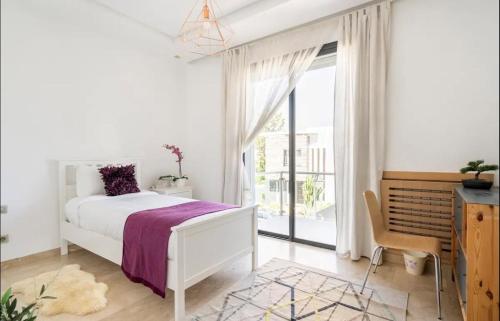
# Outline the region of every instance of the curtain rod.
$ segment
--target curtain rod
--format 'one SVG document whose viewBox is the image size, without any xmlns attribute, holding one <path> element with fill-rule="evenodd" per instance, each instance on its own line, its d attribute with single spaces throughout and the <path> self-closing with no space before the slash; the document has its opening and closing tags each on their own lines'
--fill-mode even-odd
<svg viewBox="0 0 500 321">
<path fill-rule="evenodd" d="M 356 11 L 361 9 L 367 7 L 380 3 L 387 1 L 385 0 L 375 0 L 347 9 L 338 12 L 306 23 L 296 26 L 265 36 L 249 41 L 231 47 L 225 50 L 237 48 L 246 45 L 250 45 L 263 40 L 269 38 L 276 36 L 283 33 L 291 31 L 314 24 L 346 14 L 350 12 Z M 398 0 L 389 0 L 392 3 Z M 216 54 L 218 55 L 225 51 L 224 50 Z"/>
</svg>

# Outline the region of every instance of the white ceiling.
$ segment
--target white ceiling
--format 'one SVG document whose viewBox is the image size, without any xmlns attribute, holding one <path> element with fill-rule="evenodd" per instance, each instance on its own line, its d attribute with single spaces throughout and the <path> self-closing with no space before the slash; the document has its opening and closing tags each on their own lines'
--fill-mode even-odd
<svg viewBox="0 0 500 321">
<path fill-rule="evenodd" d="M 309 22 L 371 1 L 372 0 L 216 0 L 223 14 L 221 21 L 230 26 L 234 33 L 229 45 L 233 46 L 259 38 Z M 154 29 L 159 31 L 172 38 L 176 37 L 183 22 L 192 7 L 197 0 L 94 0 L 99 3 Z"/>
</svg>

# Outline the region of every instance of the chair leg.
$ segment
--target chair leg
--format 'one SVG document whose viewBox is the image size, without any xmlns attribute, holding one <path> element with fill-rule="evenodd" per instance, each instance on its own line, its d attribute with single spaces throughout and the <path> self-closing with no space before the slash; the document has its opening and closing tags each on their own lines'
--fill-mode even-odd
<svg viewBox="0 0 500 321">
<path fill-rule="evenodd" d="M 366 272 L 362 287 L 360 293 L 361 294 L 363 293 L 368 277 L 370 270 L 377 255 L 378 250 L 382 248 L 381 246 L 378 246 L 373 250 L 372 255 L 370 262 L 370 263 Z"/>
<path fill-rule="evenodd" d="M 375 274 L 378 267 L 380 263 L 381 257 L 382 259 L 382 254 L 384 249 L 382 247 L 378 252 L 378 257 L 376 261 L 375 267 L 373 271 L 374 275 Z"/>
<path fill-rule="evenodd" d="M 443 283 L 442 270 L 441 261 L 440 264 L 440 272 L 439 270 L 440 274 L 440 290 L 443 291 L 444 291 L 443 288 Z"/>
<path fill-rule="evenodd" d="M 436 284 L 436 295 L 437 299 L 438 315 L 438 319 L 441 320 L 441 300 L 440 296 L 441 284 L 441 266 L 440 257 L 437 255 L 433 255 L 435 263 Z"/>
</svg>

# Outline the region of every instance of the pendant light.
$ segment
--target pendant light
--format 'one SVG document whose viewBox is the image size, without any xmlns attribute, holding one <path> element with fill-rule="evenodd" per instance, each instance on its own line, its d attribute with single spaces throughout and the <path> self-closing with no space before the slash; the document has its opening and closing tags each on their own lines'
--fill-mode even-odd
<svg viewBox="0 0 500 321">
<path fill-rule="evenodd" d="M 203 56 L 213 55 L 228 48 L 227 40 L 232 32 L 229 28 L 222 24 L 219 20 L 221 12 L 215 0 L 197 0 L 185 20 L 179 32 L 178 39 L 186 51 Z"/>
</svg>

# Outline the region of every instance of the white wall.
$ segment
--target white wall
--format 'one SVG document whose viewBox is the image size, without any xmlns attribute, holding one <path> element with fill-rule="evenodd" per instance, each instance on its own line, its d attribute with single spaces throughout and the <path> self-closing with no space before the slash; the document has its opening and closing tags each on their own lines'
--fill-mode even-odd
<svg viewBox="0 0 500 321">
<path fill-rule="evenodd" d="M 188 66 L 186 79 L 187 107 L 187 130 L 188 148 L 185 154 L 186 172 L 195 188 L 193 197 L 215 201 L 221 201 L 222 195 L 223 160 L 223 113 L 222 96 L 223 92 L 222 85 L 222 63 L 220 58 L 210 57 L 193 63 Z"/>
<path fill-rule="evenodd" d="M 498 0 L 471 1 L 467 0 L 398 0 L 393 3 L 392 43 L 388 90 L 387 125 L 387 149 L 386 170 L 426 171 L 442 171 L 455 172 L 469 160 L 483 158 L 488 162 L 499 164 L 499 156 L 498 41 Z M 190 152 L 201 162 L 194 173 L 205 186 L 199 187 L 197 197 L 217 200 L 221 198 L 220 189 L 222 178 L 221 155 L 207 155 L 207 142 L 203 140 L 204 133 L 209 133 L 208 137 L 217 139 L 222 135 L 221 116 L 222 88 L 217 88 L 215 81 L 221 86 L 221 82 L 212 76 L 221 64 L 220 59 L 211 59 L 197 62 L 188 74 L 188 90 L 194 98 L 187 101 L 190 116 L 200 111 L 200 120 L 195 127 L 200 136 L 190 140 L 201 149 Z M 223 149 L 218 140 L 213 140 L 209 147 L 217 153 Z"/>
<path fill-rule="evenodd" d="M 499 164 L 499 27 L 498 0 L 483 0 L 479 1 L 461 0 L 434 1 L 430 0 L 398 0 L 394 4 L 392 33 L 393 37 L 392 56 L 390 60 L 387 135 L 387 158 L 386 169 L 391 170 L 445 171 L 458 171 L 468 160 L 482 159 L 495 164 Z"/>
<path fill-rule="evenodd" d="M 1 202 L 9 206 L 9 213 L 2 216 L 2 234 L 9 233 L 11 242 L 2 245 L 1 261 L 57 247 L 58 241 L 56 160 L 120 157 L 138 157 L 143 159 L 143 179 L 147 186 L 160 174 L 176 170 L 172 157 L 160 149 L 163 143 L 179 144 L 185 151 L 184 170 L 195 187 L 195 196 L 202 199 L 221 201 L 223 162 L 222 68 L 220 58 L 203 59 L 187 66 L 172 58 L 173 53 L 168 39 L 88 1 L 70 0 L 2 0 L 2 37 Z M 455 171 L 469 159 L 484 158 L 489 162 L 498 163 L 498 2 L 494 0 L 471 1 L 465 0 L 399 0 L 394 2 L 392 55 L 390 61 L 387 131 L 387 170 Z"/>
<path fill-rule="evenodd" d="M 177 169 L 174 159 L 160 148 L 163 143 L 185 145 L 184 125 L 185 117 L 185 65 L 173 58 L 169 39 L 89 1 L 73 0 L 1 0 L 2 110 L 1 133 L 1 203 L 8 205 L 9 213 L 2 216 L 2 234 L 9 233 L 10 243 L 2 244 L 1 261 L 58 247 L 57 184 L 56 159 L 98 159 L 116 157 L 137 157 L 143 160 L 143 181 L 146 187 L 160 174 Z"/>
</svg>

